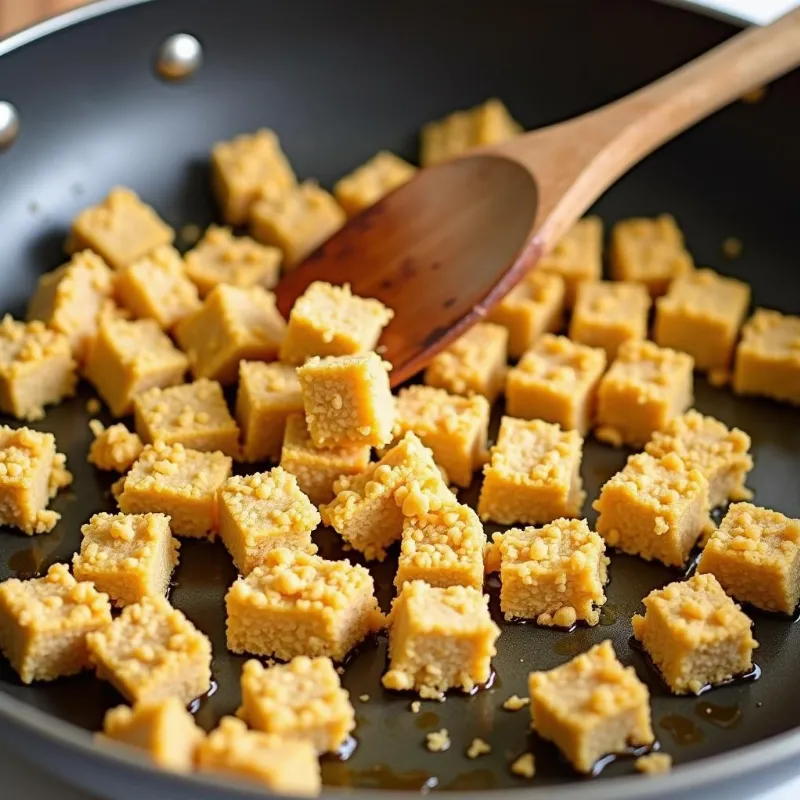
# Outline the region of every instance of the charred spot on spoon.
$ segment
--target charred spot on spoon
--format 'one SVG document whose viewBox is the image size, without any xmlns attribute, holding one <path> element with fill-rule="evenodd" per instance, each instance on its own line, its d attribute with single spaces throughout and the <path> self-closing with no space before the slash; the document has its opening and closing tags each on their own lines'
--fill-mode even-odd
<svg viewBox="0 0 800 800">
<path fill-rule="evenodd" d="M 446 299 L 443 303 L 443 308 L 448 309 L 454 306 L 457 301 L 457 297 L 451 297 Z"/>
<path fill-rule="evenodd" d="M 448 334 L 449 328 L 444 326 L 440 326 L 433 329 L 425 338 L 423 342 L 423 348 L 427 349 L 437 344 L 439 340 Z"/>
</svg>

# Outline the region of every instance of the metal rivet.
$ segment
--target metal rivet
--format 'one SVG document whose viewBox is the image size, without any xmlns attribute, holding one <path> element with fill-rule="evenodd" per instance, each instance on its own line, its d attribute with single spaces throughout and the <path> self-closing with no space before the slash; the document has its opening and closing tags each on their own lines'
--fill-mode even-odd
<svg viewBox="0 0 800 800">
<path fill-rule="evenodd" d="M 159 75 L 168 80 L 182 80 L 192 75 L 201 65 L 203 56 L 202 47 L 198 39 L 189 34 L 182 33 L 173 35 L 166 39 L 159 48 L 156 66 Z"/>
<path fill-rule="evenodd" d="M 19 131 L 19 116 L 15 107 L 10 102 L 0 101 L 0 150 L 10 146 L 15 140 Z"/>
</svg>

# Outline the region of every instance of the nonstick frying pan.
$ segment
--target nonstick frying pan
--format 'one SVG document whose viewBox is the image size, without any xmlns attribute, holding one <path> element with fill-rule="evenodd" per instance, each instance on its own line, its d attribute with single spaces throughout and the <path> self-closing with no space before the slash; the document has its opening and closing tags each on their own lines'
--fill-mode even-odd
<svg viewBox="0 0 800 800">
<path fill-rule="evenodd" d="M 0 308 L 20 314 L 38 275 L 63 261 L 62 246 L 71 217 L 117 184 L 131 185 L 175 227 L 206 224 L 215 218 L 207 171 L 209 147 L 217 140 L 267 125 L 277 130 L 299 175 L 318 177 L 326 186 L 383 147 L 413 159 L 421 123 L 497 94 L 527 128 L 541 126 L 606 103 L 667 72 L 736 32 L 735 25 L 646 0 L 405 0 L 401 3 L 331 0 L 106 0 L 0 43 L 0 97 L 19 109 L 21 131 L 14 145 L 0 154 Z M 680 577 L 679 572 L 622 555 L 613 555 L 608 605 L 599 627 L 566 633 L 504 623 L 493 688 L 469 698 L 451 697 L 443 704 L 425 703 L 419 715 L 408 710 L 411 697 L 384 693 L 378 681 L 385 665 L 385 640 L 363 648 L 343 676 L 357 707 L 359 745 L 350 761 L 325 760 L 324 773 L 332 797 L 362 788 L 361 797 L 375 797 L 375 791 L 480 790 L 485 798 L 558 796 L 587 800 L 741 794 L 771 785 L 800 770 L 800 716 L 797 685 L 800 627 L 783 618 L 754 613 L 761 680 L 720 688 L 699 698 L 672 699 L 639 653 L 629 648 L 630 618 L 648 591 Z M 757 304 L 798 313 L 796 234 L 800 74 L 792 74 L 770 87 L 762 103 L 734 105 L 673 142 L 627 175 L 594 208 L 609 224 L 626 216 L 672 212 L 678 217 L 697 261 L 751 282 Z M 632 761 L 620 758 L 594 780 L 577 780 L 551 747 L 528 735 L 528 712 L 506 713 L 499 706 L 512 693 L 524 694 L 528 670 L 555 666 L 609 636 L 623 661 L 633 664 L 652 690 L 655 728 L 663 749 L 675 756 L 675 772 L 657 779 L 632 776 Z M 211 779 L 162 774 L 138 756 L 94 745 L 89 735 L 119 696 L 88 674 L 46 685 L 23 687 L 4 663 L 0 667 L 0 740 L 46 768 L 105 797 L 206 799 L 259 796 L 256 790 Z M 0 579 L 40 572 L 55 561 L 67 561 L 79 543 L 79 527 L 93 512 L 113 508 L 108 478 L 88 466 L 87 391 L 49 413 L 39 427 L 54 432 L 76 478 L 72 491 L 53 501 L 63 520 L 51 534 L 30 538 L 0 531 Z M 738 399 L 697 379 L 697 408 L 746 429 L 754 439 L 756 466 L 750 481 L 759 503 L 800 517 L 800 433 L 797 410 L 765 401 Z M 198 719 L 206 728 L 237 707 L 240 659 L 225 652 L 223 594 L 235 575 L 222 546 L 186 541 L 171 600 L 213 638 L 216 693 L 199 704 Z M 159 79 L 152 66 L 160 43 L 176 32 L 192 32 L 203 44 L 204 64 L 190 80 L 172 84 Z M 589 497 L 623 464 L 626 454 L 588 441 L 583 470 Z M 508 763 L 528 748 L 536 754 L 538 774 L 531 783 L 510 775 Z M 447 753 L 430 754 L 423 746 L 426 731 L 448 728 L 454 744 Z M 475 735 L 492 743 L 492 754 L 471 762 L 462 754 Z M 374 571 L 384 607 L 392 595 L 390 562 Z M 720 244 L 731 235 L 745 243 L 740 259 L 726 261 Z M 334 539 L 323 532 L 318 539 L 323 555 L 339 556 Z"/>
</svg>

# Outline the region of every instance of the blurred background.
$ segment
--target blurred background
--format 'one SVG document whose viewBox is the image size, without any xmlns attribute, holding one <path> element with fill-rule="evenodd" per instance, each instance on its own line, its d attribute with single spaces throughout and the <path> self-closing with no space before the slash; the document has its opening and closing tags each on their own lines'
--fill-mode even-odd
<svg viewBox="0 0 800 800">
<path fill-rule="evenodd" d="M 88 0 L 0 0 L 0 37 L 44 18 L 88 2 Z"/>
</svg>

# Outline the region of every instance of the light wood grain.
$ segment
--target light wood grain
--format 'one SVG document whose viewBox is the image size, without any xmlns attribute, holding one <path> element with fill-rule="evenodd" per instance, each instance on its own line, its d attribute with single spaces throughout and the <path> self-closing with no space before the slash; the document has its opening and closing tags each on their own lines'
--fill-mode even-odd
<svg viewBox="0 0 800 800">
<path fill-rule="evenodd" d="M 86 3 L 89 0 L 0 0 L 0 37 L 46 18 Z"/>
</svg>

